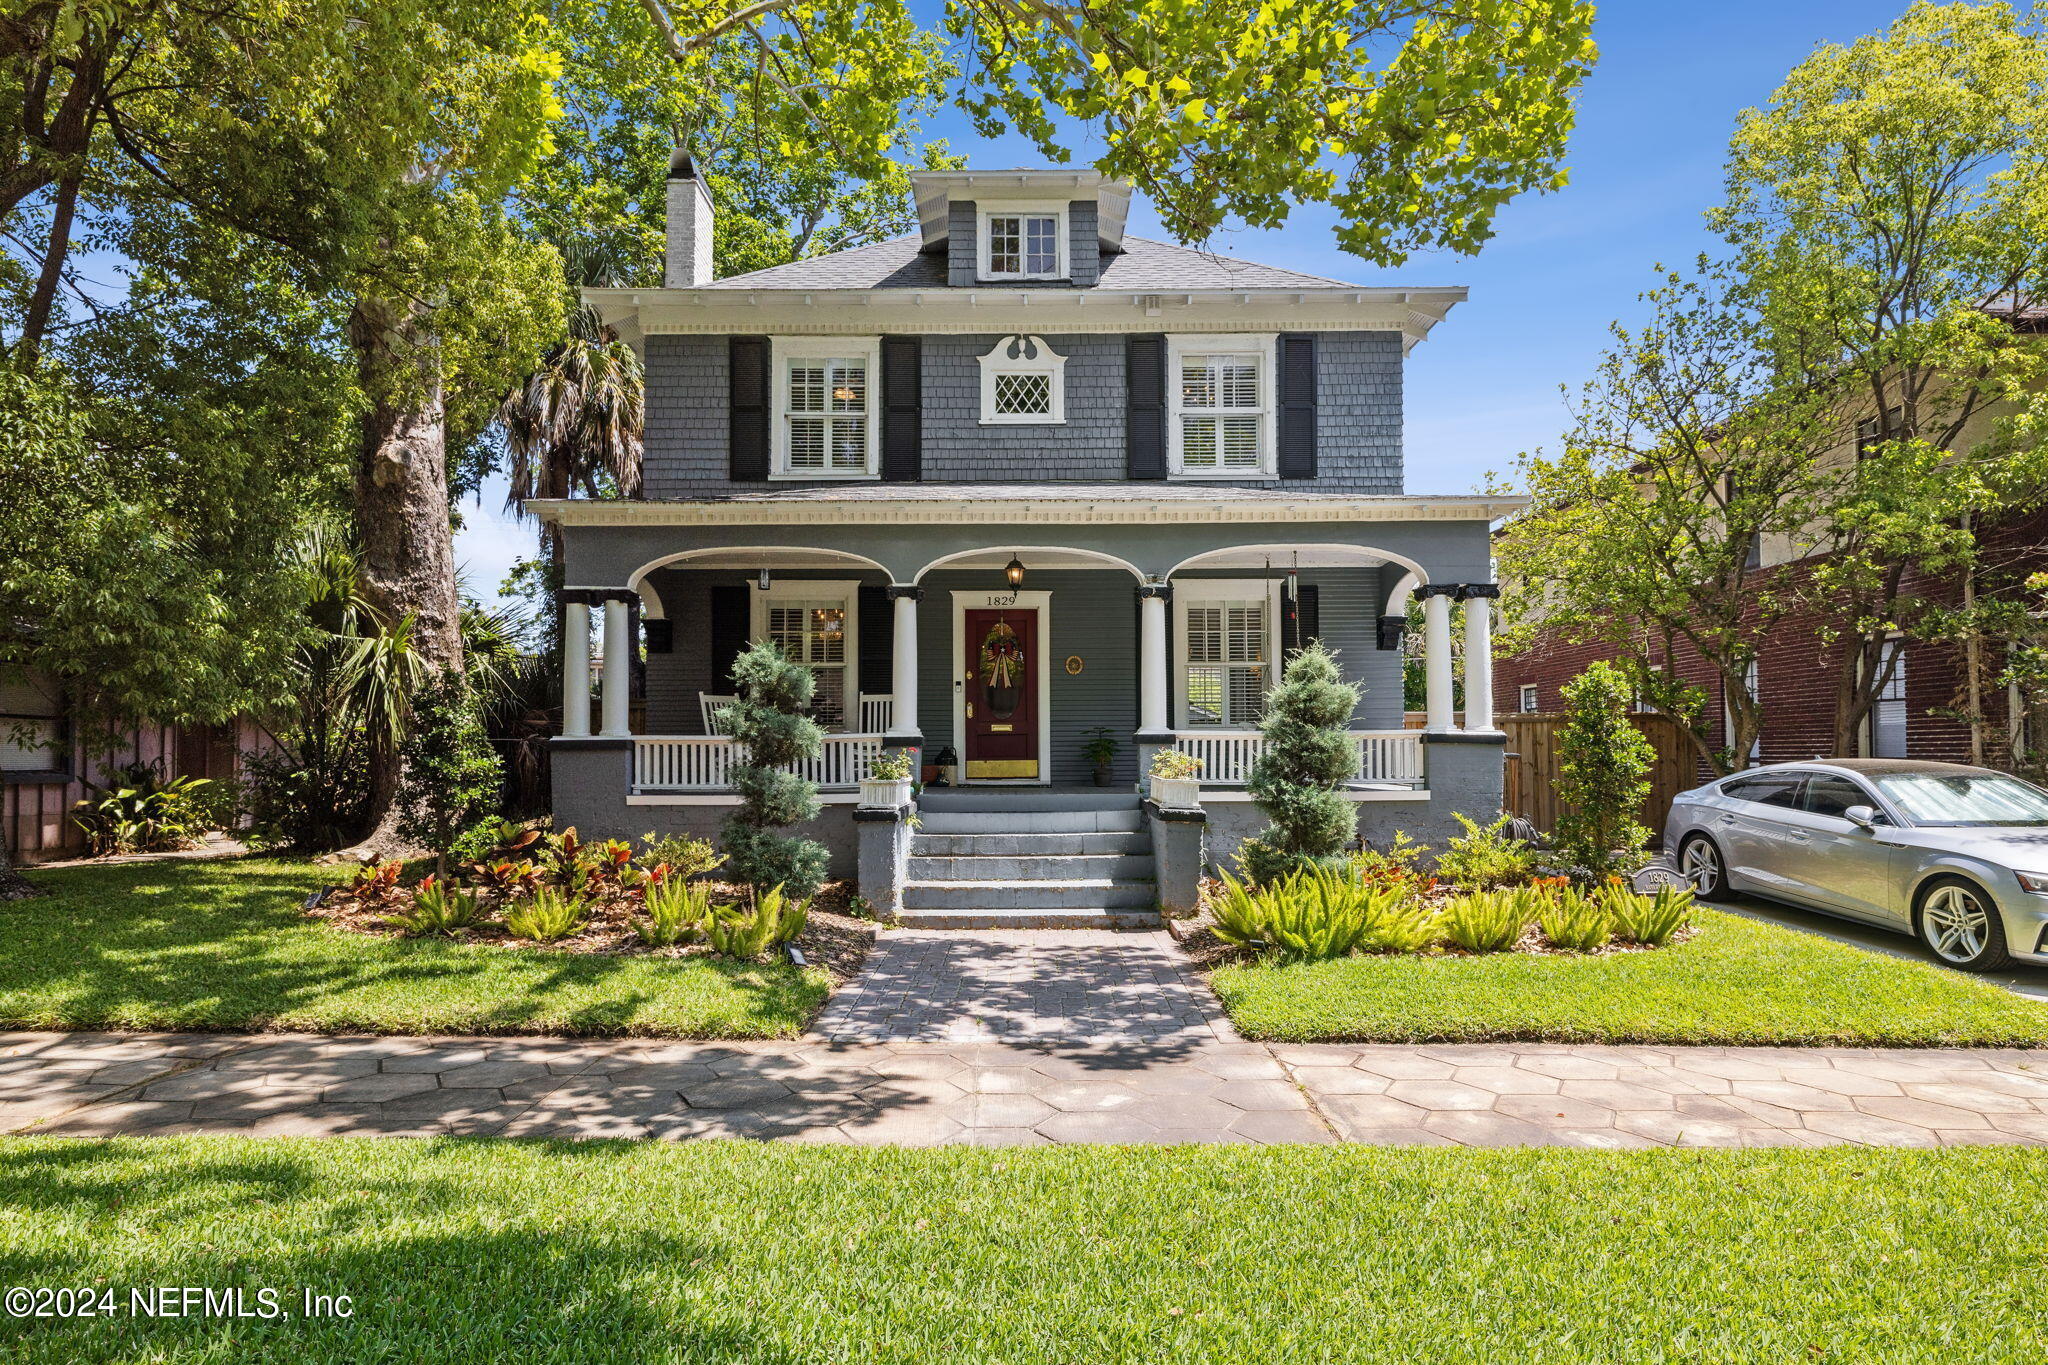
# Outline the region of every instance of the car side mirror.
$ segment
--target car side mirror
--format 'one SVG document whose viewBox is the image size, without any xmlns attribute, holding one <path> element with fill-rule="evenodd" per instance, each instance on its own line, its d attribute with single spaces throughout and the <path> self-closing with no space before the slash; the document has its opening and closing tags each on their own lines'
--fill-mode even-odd
<svg viewBox="0 0 2048 1365">
<path fill-rule="evenodd" d="M 1843 812 L 1844 817 L 1856 825 L 1867 830 L 1875 827 L 1879 820 L 1878 812 L 1871 806 L 1864 804 L 1848 806 Z"/>
</svg>

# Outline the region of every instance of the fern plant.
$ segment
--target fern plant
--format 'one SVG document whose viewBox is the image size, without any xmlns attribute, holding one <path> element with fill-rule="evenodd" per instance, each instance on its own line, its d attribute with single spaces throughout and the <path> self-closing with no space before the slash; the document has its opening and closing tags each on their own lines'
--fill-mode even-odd
<svg viewBox="0 0 2048 1365">
<path fill-rule="evenodd" d="M 482 918 L 481 904 L 475 891 L 450 886 L 431 876 L 422 880 L 416 890 L 410 907 L 381 917 L 382 921 L 409 935 L 443 934 L 450 935 L 474 925 Z"/>
<path fill-rule="evenodd" d="M 778 884 L 757 896 L 755 914 L 772 920 L 775 925 L 770 942 L 776 945 L 787 943 L 799 937 L 807 926 L 810 900 L 787 897 L 782 886 Z"/>
<path fill-rule="evenodd" d="M 585 924 L 586 906 L 582 899 L 551 886 L 542 885 L 530 895 L 514 901 L 508 906 L 505 917 L 507 929 L 516 937 L 542 943 L 555 942 L 580 930 Z"/>
<path fill-rule="evenodd" d="M 1212 931 L 1219 939 L 1239 947 L 1270 947 L 1266 895 L 1225 871 L 1221 877 L 1222 891 L 1211 900 L 1210 909 L 1214 922 Z"/>
<path fill-rule="evenodd" d="M 1538 923 L 1546 938 L 1556 947 L 1573 951 L 1586 951 L 1606 945 L 1614 937 L 1615 921 L 1612 911 L 1599 895 L 1565 889 L 1539 910 Z"/>
<path fill-rule="evenodd" d="M 655 947 L 694 942 L 703 936 L 712 915 L 709 884 L 685 882 L 673 875 L 647 884 L 643 901 L 646 918 L 633 920 L 634 931 L 643 943 Z"/>
<path fill-rule="evenodd" d="M 1449 942 L 1468 952 L 1488 952 L 1509 950 L 1519 941 L 1534 911 L 1533 896 L 1525 888 L 1472 893 L 1454 898 L 1444 908 L 1441 918 L 1442 931 Z"/>
<path fill-rule="evenodd" d="M 1612 884 L 1600 893 L 1614 919 L 1620 938 L 1651 947 L 1665 947 L 1679 930 L 1689 925 L 1694 895 L 1690 888 L 1661 887 L 1654 895 L 1641 895 L 1620 884 Z"/>
</svg>

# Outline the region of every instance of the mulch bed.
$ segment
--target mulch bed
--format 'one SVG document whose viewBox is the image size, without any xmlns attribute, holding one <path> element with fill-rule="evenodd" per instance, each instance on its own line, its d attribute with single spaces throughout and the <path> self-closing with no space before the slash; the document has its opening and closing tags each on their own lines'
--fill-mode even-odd
<svg viewBox="0 0 2048 1365">
<path fill-rule="evenodd" d="M 606 956 L 651 956 L 677 958 L 713 955 L 703 943 L 650 947 L 633 931 L 634 904 L 625 897 L 613 897 L 591 906 L 583 930 L 548 944 L 514 937 L 500 920 L 492 919 L 453 935 L 454 941 L 521 951 Z M 840 985 L 857 973 L 873 945 L 876 923 L 849 913 L 856 892 L 851 882 L 830 882 L 823 885 L 812 902 L 805 930 L 794 942 L 809 964 L 826 969 Z M 367 904 L 341 887 L 333 887 L 307 906 L 304 913 L 337 928 L 380 938 L 405 938 L 404 932 L 385 922 L 384 917 L 404 907 L 400 904 Z M 712 883 L 713 900 L 721 905 L 745 901 L 747 888 L 732 884 Z"/>
</svg>

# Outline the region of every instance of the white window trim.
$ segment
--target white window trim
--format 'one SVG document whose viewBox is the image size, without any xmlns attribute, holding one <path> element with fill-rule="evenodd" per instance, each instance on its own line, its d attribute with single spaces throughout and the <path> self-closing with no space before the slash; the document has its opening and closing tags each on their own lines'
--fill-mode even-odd
<svg viewBox="0 0 2048 1365">
<path fill-rule="evenodd" d="M 1237 334 L 1176 333 L 1167 335 L 1168 443 L 1169 481 L 1245 480 L 1272 480 L 1277 478 L 1277 434 L 1276 367 L 1277 333 Z M 1250 351 L 1258 357 L 1261 406 L 1259 413 L 1261 461 L 1257 469 L 1215 469 L 1187 470 L 1183 465 L 1181 364 L 1184 355 Z"/>
<path fill-rule="evenodd" d="M 1265 600 L 1267 627 L 1266 659 L 1269 691 L 1280 654 L 1281 642 L 1280 600 L 1282 583 L 1276 579 L 1175 579 L 1174 584 L 1174 671 L 1170 685 L 1173 693 L 1175 728 L 1227 733 L 1239 726 L 1195 727 L 1190 722 L 1187 697 L 1187 675 L 1191 664 L 1188 647 L 1187 613 L 1190 606 L 1249 600 Z"/>
<path fill-rule="evenodd" d="M 843 608 L 846 622 L 841 664 L 831 666 L 845 668 L 842 696 L 849 732 L 858 731 L 860 722 L 858 580 L 776 579 L 765 589 L 750 590 L 749 643 L 761 643 L 768 639 L 768 611 L 774 601 L 795 599 L 835 602 Z"/>
<path fill-rule="evenodd" d="M 1538 684 L 1524 684 L 1519 686 L 1518 695 L 1518 712 L 1524 714 L 1535 713 L 1538 709 Z"/>
<path fill-rule="evenodd" d="M 1064 424 L 1064 370 L 1066 358 L 1053 352 L 1040 336 L 1017 334 L 1004 337 L 989 353 L 980 357 L 980 425 L 1039 425 Z M 1042 374 L 1048 377 L 1050 412 L 1046 414 L 999 414 L 996 410 L 996 386 L 998 376 L 1006 374 Z M 1007 353 L 1014 348 L 1020 353 L 1013 357 Z"/>
<path fill-rule="evenodd" d="M 770 336 L 772 408 L 770 481 L 877 481 L 880 477 L 880 415 L 883 404 L 881 390 L 880 337 Z M 809 358 L 835 358 L 852 356 L 863 358 L 868 367 L 866 466 L 863 471 L 823 470 L 794 470 L 789 467 L 789 398 L 788 365 L 793 360 Z"/>
<path fill-rule="evenodd" d="M 978 279 L 985 281 L 1070 279 L 1070 231 L 1067 202 L 1048 202 L 1000 203 L 979 207 L 977 217 L 977 261 Z M 1055 221 L 1056 265 L 1052 272 L 996 272 L 991 267 L 990 218 L 999 217 L 1053 217 Z"/>
</svg>

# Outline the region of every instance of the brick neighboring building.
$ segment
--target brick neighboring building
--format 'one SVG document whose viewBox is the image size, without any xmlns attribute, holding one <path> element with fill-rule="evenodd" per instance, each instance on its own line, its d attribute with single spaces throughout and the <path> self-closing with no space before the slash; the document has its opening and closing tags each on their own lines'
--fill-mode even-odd
<svg viewBox="0 0 2048 1365">
<path fill-rule="evenodd" d="M 1831 755 L 1841 646 L 1822 642 L 1812 615 L 1793 611 L 1782 617 L 1764 640 L 1757 662 L 1755 684 L 1765 713 L 1756 761 L 1769 764 Z M 1857 749 L 1861 755 L 1967 762 L 1971 760 L 1970 728 L 1953 716 L 1965 703 L 1967 682 L 1962 642 L 1901 640 L 1901 672 L 1865 727 Z M 1610 651 L 1602 646 L 1541 637 L 1530 649 L 1497 658 L 1494 673 L 1495 707 L 1500 714 L 1562 709 L 1561 686 Z M 1985 567 L 1978 576 L 1980 598 L 2014 592 L 2029 573 L 2048 569 L 2048 511 L 2039 511 L 1982 531 Z M 1676 677 L 1707 689 L 1714 745 L 1726 745 L 1726 702 L 1720 678 L 1684 642 L 1662 665 Z M 1994 683 L 2003 660 L 1995 649 L 1987 649 L 1987 706 L 1998 736 L 2006 735 L 2013 722 L 2005 690 Z M 1959 583 L 1952 578 L 1913 585 L 1915 593 L 1953 605 L 1959 599 Z M 1819 561 L 1817 557 L 1768 565 L 1757 573 L 1808 575 Z M 2000 765 L 2009 756 L 2005 744 L 1993 743 L 1986 761 Z M 2037 749 L 2047 725 L 2036 715 L 2029 718 Z"/>
</svg>

